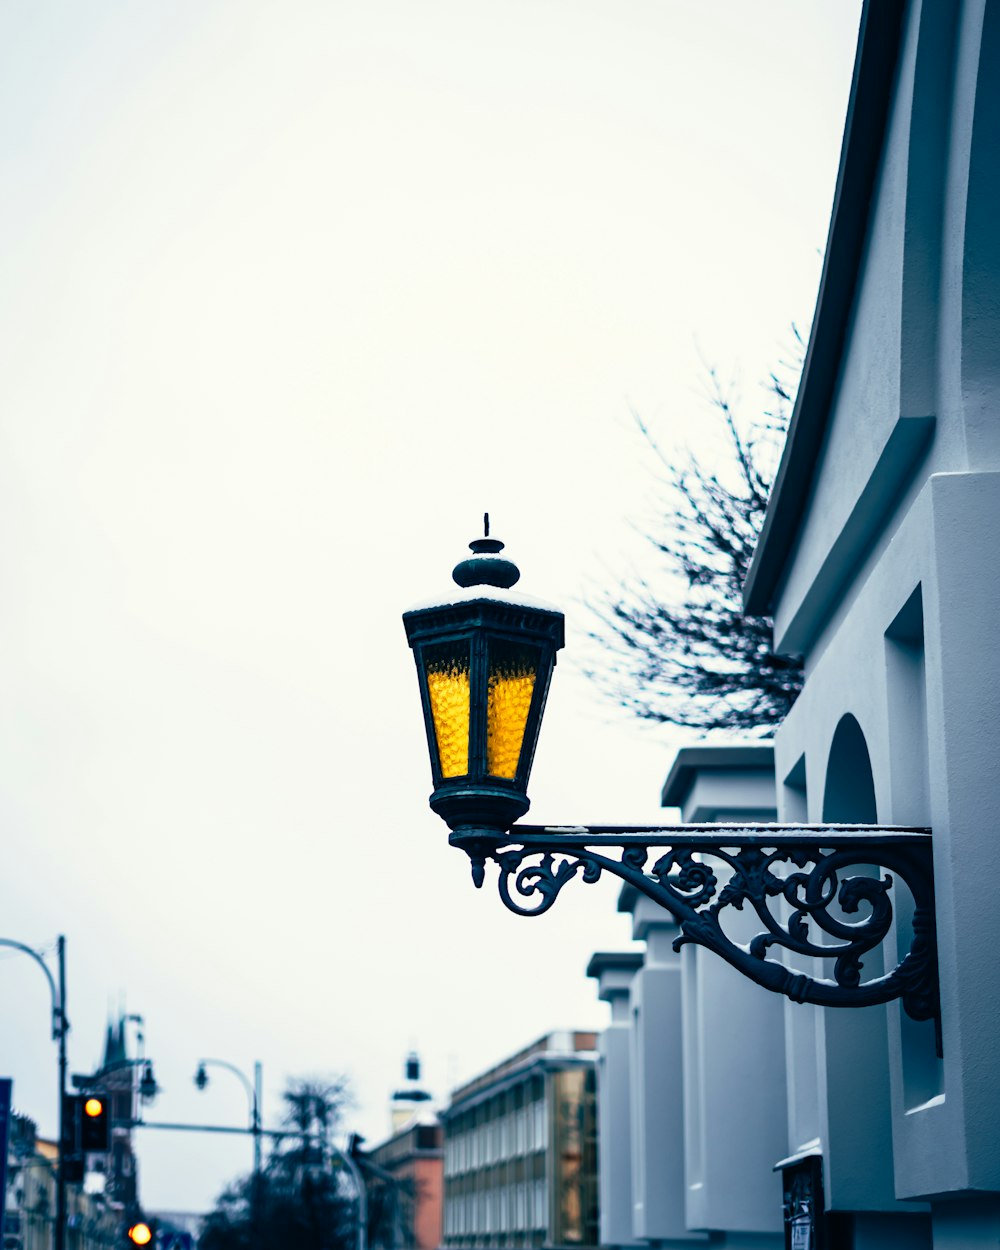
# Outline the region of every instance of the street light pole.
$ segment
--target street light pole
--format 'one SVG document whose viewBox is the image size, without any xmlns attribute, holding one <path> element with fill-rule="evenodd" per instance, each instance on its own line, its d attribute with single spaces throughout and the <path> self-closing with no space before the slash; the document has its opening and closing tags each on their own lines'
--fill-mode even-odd
<svg viewBox="0 0 1000 1250">
<path fill-rule="evenodd" d="M 12 939 L 0 938 L 0 945 L 17 950 L 29 956 L 42 970 L 49 986 L 52 1006 L 52 1038 L 58 1042 L 58 1107 L 57 1112 L 59 1145 L 56 1174 L 55 1250 L 65 1250 L 67 1214 L 65 1163 L 65 1102 L 67 1067 L 66 1038 L 70 1028 L 66 1008 L 65 936 L 59 935 L 57 942 L 57 982 L 42 954 L 25 944 Z"/>
<path fill-rule="evenodd" d="M 65 937 L 60 934 L 57 942 L 59 1010 L 58 1054 L 58 1099 L 59 1146 L 57 1168 L 57 1186 L 55 1250 L 65 1250 L 67 1218 L 65 1119 L 65 1110 L 67 1083 L 67 1058 L 66 1037 L 68 1030 L 66 1014 Z"/>
<path fill-rule="evenodd" d="M 258 1244 L 261 1237 L 262 1201 L 261 1115 L 262 1085 L 262 1064 L 257 1060 L 254 1065 L 254 1089 L 252 1122 L 254 1153 L 253 1199 L 253 1227 Z"/>
<path fill-rule="evenodd" d="M 233 1073 L 242 1083 L 250 1101 L 251 1121 L 250 1131 L 254 1140 L 254 1166 L 252 1194 L 252 1224 L 254 1232 L 254 1243 L 259 1246 L 261 1239 L 262 1199 L 262 1173 L 261 1144 L 265 1131 L 262 1126 L 260 1111 L 262 1099 L 262 1065 L 257 1061 L 254 1066 L 254 1080 L 252 1084 L 242 1070 L 227 1061 L 216 1059 L 201 1059 L 194 1080 L 200 1090 L 205 1089 L 208 1083 L 207 1066 L 219 1066 Z M 331 1149 L 341 1160 L 351 1177 L 357 1194 L 358 1218 L 356 1250 L 367 1250 L 367 1191 L 362 1173 L 350 1150 L 343 1151 L 330 1141 L 324 1132 L 316 1137 L 324 1165 L 326 1164 L 326 1149 Z M 236 1132 L 247 1131 L 218 1126 L 154 1123 L 142 1127 L 191 1131 Z M 288 1137 L 303 1137 L 301 1133 L 267 1130 L 266 1135 L 276 1139 Z"/>
<path fill-rule="evenodd" d="M 208 1066 L 221 1067 L 235 1075 L 240 1081 L 247 1093 L 250 1106 L 250 1118 L 254 1147 L 254 1161 L 251 1196 L 251 1220 L 254 1236 L 254 1244 L 259 1247 L 261 1240 L 262 1196 L 262 1155 L 261 1146 L 262 1130 L 260 1113 L 262 1082 L 262 1064 L 255 1061 L 253 1084 L 242 1070 L 227 1061 L 218 1059 L 200 1059 L 194 1080 L 197 1087 L 202 1090 L 208 1085 L 208 1076 L 204 1069 Z"/>
<path fill-rule="evenodd" d="M 351 1175 L 357 1192 L 358 1204 L 357 1250 L 367 1250 L 367 1188 L 358 1163 L 352 1155 L 350 1149 L 343 1151 L 334 1146 L 334 1150 L 344 1161 Z"/>
</svg>

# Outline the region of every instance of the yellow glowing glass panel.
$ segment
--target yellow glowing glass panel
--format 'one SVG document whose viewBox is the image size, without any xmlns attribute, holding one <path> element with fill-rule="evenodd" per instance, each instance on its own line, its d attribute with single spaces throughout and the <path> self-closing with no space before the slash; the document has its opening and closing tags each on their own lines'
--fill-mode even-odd
<svg viewBox="0 0 1000 1250">
<path fill-rule="evenodd" d="M 86 1100 L 84 1104 L 84 1110 L 86 1115 L 91 1118 L 98 1117 L 104 1112 L 104 1104 L 99 1098 L 91 1097 Z"/>
<path fill-rule="evenodd" d="M 487 772 L 493 776 L 514 780 L 518 767 L 537 674 L 538 654 L 536 649 L 512 643 L 494 642 L 490 646 L 487 712 Z"/>
<path fill-rule="evenodd" d="M 443 778 L 463 776 L 469 772 L 470 685 L 469 642 L 451 644 L 441 644 L 428 648 L 426 660 L 427 686 L 437 746 L 441 774 Z"/>
</svg>

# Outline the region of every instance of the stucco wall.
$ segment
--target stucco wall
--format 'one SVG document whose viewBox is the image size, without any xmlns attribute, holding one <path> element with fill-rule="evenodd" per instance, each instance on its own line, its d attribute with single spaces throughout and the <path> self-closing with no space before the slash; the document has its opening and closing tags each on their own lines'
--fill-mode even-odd
<svg viewBox="0 0 1000 1250">
<path fill-rule="evenodd" d="M 804 654 L 809 665 L 878 561 L 930 475 L 1000 467 L 1000 424 L 996 419 L 1000 374 L 995 346 L 1000 331 L 1000 252 L 995 225 L 1000 199 L 996 136 L 1000 120 L 1000 14 L 982 0 L 963 3 L 925 0 L 908 8 L 885 147 L 874 192 L 865 248 L 823 443 L 814 467 L 808 508 L 798 530 L 774 609 L 778 649 Z"/>
<path fill-rule="evenodd" d="M 834 1202 L 839 1200 L 839 1152 L 854 1153 L 856 1147 L 839 1147 L 828 1107 L 850 1108 L 858 1087 L 858 1068 L 835 1077 L 831 1029 L 858 1028 L 857 1038 L 842 1037 L 836 1050 L 863 1050 L 874 1072 L 885 1071 L 891 1092 L 891 1140 L 879 1140 L 882 1165 L 871 1172 L 870 1188 L 885 1197 L 885 1162 L 894 1158 L 893 1195 L 902 1199 L 977 1188 L 1000 1189 L 999 1104 L 995 1062 L 995 1024 L 1000 1015 L 1000 979 L 991 955 L 1000 943 L 1000 927 L 985 872 L 996 800 L 996 762 L 1000 757 L 1000 688 L 994 626 L 1000 612 L 1000 560 L 995 533 L 1000 516 L 1000 474 L 948 474 L 930 480 L 879 561 L 877 572 L 860 587 L 812 670 L 800 700 L 775 738 L 777 774 L 796 783 L 780 787 L 783 815 L 802 803 L 801 761 L 804 757 L 805 804 L 810 820 L 822 820 L 832 738 L 843 716 L 854 715 L 864 735 L 871 762 L 878 818 L 881 823 L 928 823 L 934 830 L 939 958 L 942 981 L 944 1060 L 935 1058 L 932 1025 L 909 1022 L 897 1006 L 854 1013 L 858 1024 L 834 1024 L 834 1013 L 816 1013 L 818 1043 L 808 1038 L 795 1046 L 797 1068 L 809 1068 L 808 1050 L 826 1051 L 817 1059 L 821 1106 L 816 1129 L 830 1149 Z M 856 1114 L 869 1126 L 876 1118 L 858 1105 Z"/>
<path fill-rule="evenodd" d="M 829 1205 L 836 1211 L 871 1213 L 853 1224 L 872 1244 L 958 1246 L 993 1245 L 1000 1222 L 1000 1082 L 995 1040 L 1000 1011 L 1000 912 L 994 904 L 992 858 L 1000 765 L 1000 679 L 996 635 L 1000 611 L 1000 39 L 999 0 L 913 0 L 905 6 L 882 152 L 874 183 L 838 189 L 838 203 L 869 217 L 842 343 L 823 339 L 825 367 L 840 359 L 828 404 L 822 372 L 812 391 L 808 370 L 796 412 L 809 415 L 797 445 L 795 489 L 809 483 L 803 514 L 800 493 L 787 492 L 782 527 L 770 527 L 756 567 L 770 570 L 755 595 L 773 610 L 777 648 L 804 656 L 806 679 L 801 697 L 774 738 L 782 820 L 865 820 L 932 827 L 943 1053 L 939 1059 L 932 1024 L 912 1022 L 897 1005 L 853 1012 L 786 1007 L 790 1148 L 822 1150 Z M 910 917 L 905 903 L 897 907 L 896 948 L 907 948 Z M 839 313 L 816 323 L 840 327 Z M 879 971 L 868 958 L 864 975 Z"/>
</svg>

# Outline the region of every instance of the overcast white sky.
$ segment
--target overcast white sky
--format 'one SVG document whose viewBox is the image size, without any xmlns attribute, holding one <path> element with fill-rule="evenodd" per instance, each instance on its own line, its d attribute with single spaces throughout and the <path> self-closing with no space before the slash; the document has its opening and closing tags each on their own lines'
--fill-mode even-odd
<svg viewBox="0 0 1000 1250">
<path fill-rule="evenodd" d="M 740 374 L 749 411 L 764 400 L 757 385 L 814 304 L 850 80 L 860 0 L 295 0 L 211 0 L 174 4 L 0 2 L 0 934 L 41 946 L 67 934 L 72 1070 L 97 1062 L 109 1004 L 142 1013 L 163 1092 L 150 1118 L 240 1123 L 246 1098 L 224 1072 L 199 1096 L 190 1081 L 200 1055 L 264 1066 L 269 1121 L 286 1075 L 345 1070 L 358 1091 L 351 1125 L 378 1141 L 407 1048 L 417 1045 L 435 1095 L 554 1027 L 600 1026 L 605 1014 L 583 972 L 591 952 L 628 943 L 613 885 L 575 886 L 543 920 L 518 920 L 501 908 L 491 878 L 481 894 L 426 803 L 430 782 L 411 660 L 399 612 L 443 587 L 486 508 L 523 572 L 523 591 L 563 605 L 570 623 L 535 766 L 533 819 L 620 820 L 652 815 L 678 736 L 640 728 L 604 704 L 577 671 L 584 591 L 645 557 L 628 523 L 649 506 L 649 467 L 629 423 L 632 404 L 668 447 L 704 446 L 711 425 L 698 355 Z M 15 1104 L 53 1132 L 56 1072 L 44 980 L 24 957 L 0 957 L 0 1073 L 14 1076 Z M 151 1208 L 202 1209 L 250 1157 L 250 1142 L 144 1132 L 139 1138 L 143 1197 Z"/>
</svg>

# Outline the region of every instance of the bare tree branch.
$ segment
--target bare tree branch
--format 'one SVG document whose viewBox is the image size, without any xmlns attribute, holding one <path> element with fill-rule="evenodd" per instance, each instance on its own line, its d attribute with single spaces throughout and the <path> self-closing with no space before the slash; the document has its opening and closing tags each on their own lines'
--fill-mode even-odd
<svg viewBox="0 0 1000 1250">
<path fill-rule="evenodd" d="M 643 440 L 658 463 L 658 477 L 666 502 L 663 515 L 650 530 L 641 531 L 662 561 L 656 578 L 629 578 L 585 601 L 594 622 L 589 636 L 600 652 L 584 670 L 607 695 L 640 718 L 700 730 L 769 731 L 785 717 L 802 687 L 801 664 L 794 658 L 774 653 L 770 620 L 743 615 L 742 589 L 763 521 L 773 479 L 777 445 L 786 428 L 800 366 L 804 338 L 793 325 L 796 362 L 782 362 L 766 383 L 771 405 L 755 426 L 746 432 L 715 370 L 708 368 L 709 401 L 720 418 L 734 472 L 709 470 L 694 454 L 670 457 L 638 412 L 632 414 Z"/>
</svg>

